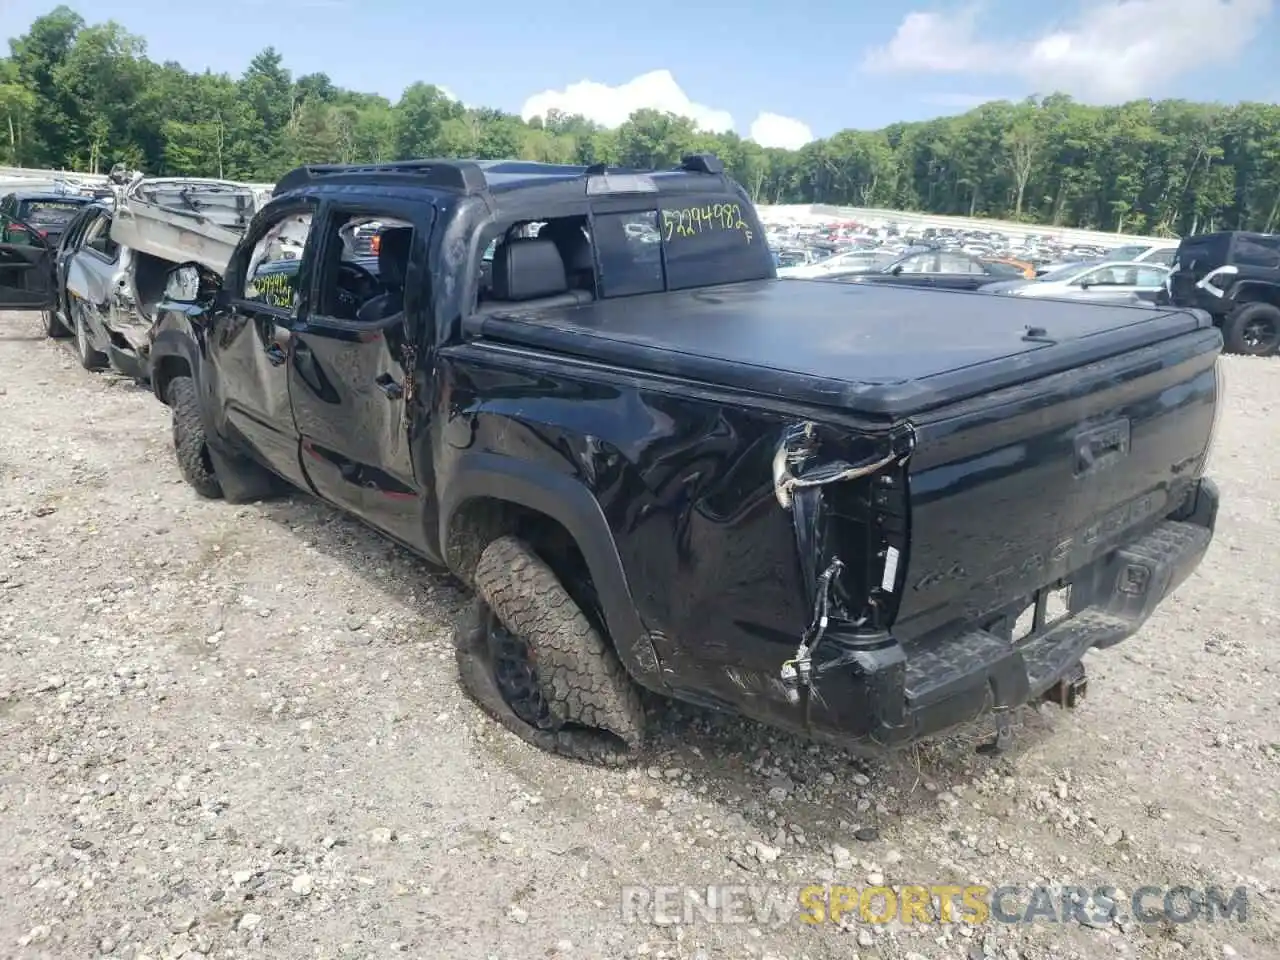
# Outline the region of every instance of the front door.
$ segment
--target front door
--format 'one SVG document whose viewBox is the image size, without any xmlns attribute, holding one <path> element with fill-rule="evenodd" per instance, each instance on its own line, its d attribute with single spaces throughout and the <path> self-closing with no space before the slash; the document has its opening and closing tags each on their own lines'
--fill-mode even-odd
<svg viewBox="0 0 1280 960">
<path fill-rule="evenodd" d="M 223 287 L 225 303 L 213 316 L 208 333 L 208 362 L 212 370 L 210 403 L 219 433 L 297 486 L 308 486 L 298 458 L 298 437 L 289 400 L 288 362 L 294 330 L 309 310 L 309 282 L 314 273 L 312 231 L 315 202 L 303 201 L 279 208 L 254 223 L 229 263 Z"/>
<path fill-rule="evenodd" d="M 412 369 L 411 339 L 424 333 L 422 318 L 430 315 L 429 283 L 421 268 L 435 213 L 431 205 L 392 202 L 389 207 L 335 204 L 326 208 L 321 235 L 315 308 L 294 328 L 288 369 L 290 399 L 302 446 L 302 463 L 311 484 L 320 495 L 412 547 L 427 549 L 422 516 L 424 489 L 415 475 L 406 410 L 407 368 Z M 367 255 L 352 239 L 376 230 L 375 256 Z"/>
<path fill-rule="evenodd" d="M 54 251 L 36 229 L 8 215 L 0 214 L 0 233 L 6 240 L 0 244 L 0 309 L 30 311 L 52 309 L 56 300 L 53 265 Z"/>
</svg>

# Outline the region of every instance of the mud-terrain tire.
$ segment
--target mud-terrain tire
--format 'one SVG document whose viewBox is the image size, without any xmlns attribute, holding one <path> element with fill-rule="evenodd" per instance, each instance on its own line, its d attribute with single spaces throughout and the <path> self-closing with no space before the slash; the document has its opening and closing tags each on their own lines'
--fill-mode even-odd
<svg viewBox="0 0 1280 960">
<path fill-rule="evenodd" d="M 222 498 L 222 488 L 215 475 L 208 452 L 203 421 L 200 412 L 198 395 L 192 377 L 179 376 L 173 378 L 167 386 L 166 398 L 172 414 L 173 440 L 176 458 L 183 477 L 198 494 L 209 499 Z"/>
<path fill-rule="evenodd" d="M 575 602 L 547 564 L 523 541 L 509 536 L 494 540 L 483 551 L 474 576 L 477 598 L 454 636 L 462 687 L 486 713 L 527 742 L 549 752 L 586 762 L 615 766 L 631 762 L 644 742 L 645 711 L 640 693 L 606 639 Z M 509 659 L 496 655 L 499 647 L 507 648 L 520 646 L 528 666 L 528 695 L 512 703 Z"/>
<path fill-rule="evenodd" d="M 1226 352 L 1252 356 L 1271 356 L 1280 349 L 1280 309 L 1268 303 L 1248 303 L 1235 310 L 1222 324 Z"/>
<path fill-rule="evenodd" d="M 53 308 L 42 311 L 42 328 L 46 337 L 52 339 L 66 339 L 73 335 L 58 317 L 56 312 Z"/>
</svg>

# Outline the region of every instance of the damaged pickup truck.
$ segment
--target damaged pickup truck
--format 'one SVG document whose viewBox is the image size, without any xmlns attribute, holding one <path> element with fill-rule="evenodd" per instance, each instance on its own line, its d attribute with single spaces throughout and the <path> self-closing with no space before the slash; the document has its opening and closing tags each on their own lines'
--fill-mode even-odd
<svg viewBox="0 0 1280 960">
<path fill-rule="evenodd" d="M 534 745 L 581 759 L 621 762 L 641 747 L 647 720 L 641 690 L 741 714 L 819 740 L 870 751 L 900 746 L 987 715 L 1003 749 L 1013 708 L 1048 697 L 1071 707 L 1084 691 L 1084 654 L 1129 638 L 1201 561 L 1214 531 L 1219 493 L 1204 473 L 1218 410 L 1221 335 L 1200 312 L 997 298 L 958 292 L 778 280 L 757 213 L 714 156 L 689 156 L 678 169 L 650 173 L 490 160 L 299 168 L 284 177 L 219 276 L 196 263 L 175 270 L 158 316 L 152 388 L 171 408 L 178 466 L 201 495 L 244 501 L 293 485 L 348 511 L 472 586 L 476 602 L 456 635 L 463 687 L 497 720 Z M 365 222 L 379 223 L 376 263 L 359 258 L 347 239 Z M 298 268 L 279 268 L 283 237 L 302 238 Z"/>
</svg>

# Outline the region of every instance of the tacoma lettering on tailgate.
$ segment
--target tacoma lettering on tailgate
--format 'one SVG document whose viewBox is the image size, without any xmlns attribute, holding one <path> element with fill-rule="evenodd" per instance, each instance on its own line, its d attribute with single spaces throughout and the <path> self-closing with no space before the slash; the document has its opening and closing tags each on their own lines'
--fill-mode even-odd
<svg viewBox="0 0 1280 960">
<path fill-rule="evenodd" d="M 1162 491 L 1153 491 L 1132 500 L 1108 512 L 1088 527 L 1060 541 L 1047 553 L 1035 552 L 1020 562 L 1003 567 L 973 585 L 975 594 L 997 593 L 999 597 L 992 609 L 1001 605 L 1008 598 L 1003 595 L 1005 587 L 1038 577 L 1038 584 L 1068 572 L 1091 559 L 1088 555 L 1097 544 L 1157 514 L 1169 500 Z M 962 580 L 968 577 L 968 572 L 958 561 L 946 569 L 930 572 L 915 582 L 912 589 L 917 592 L 930 590 L 943 583 Z M 982 614 L 987 610 L 977 610 L 970 613 Z M 1077 558 L 1077 552 L 1085 554 Z"/>
</svg>

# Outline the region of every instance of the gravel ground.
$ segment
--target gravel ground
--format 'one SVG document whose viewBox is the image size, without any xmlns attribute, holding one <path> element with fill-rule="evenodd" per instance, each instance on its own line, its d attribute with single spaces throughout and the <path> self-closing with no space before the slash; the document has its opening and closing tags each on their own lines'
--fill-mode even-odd
<svg viewBox="0 0 1280 960">
<path fill-rule="evenodd" d="M 1014 753 L 993 760 L 973 753 L 984 727 L 873 765 L 739 721 L 672 706 L 639 766 L 616 772 L 583 767 L 535 752 L 482 716 L 457 688 L 450 632 L 467 598 L 454 583 L 364 528 L 304 496 L 241 507 L 199 500 L 180 480 L 171 453 L 167 410 L 132 382 L 82 371 L 67 344 L 41 340 L 36 320 L 9 313 L 0 325 L 0 957 L 496 957 L 811 958 L 1276 957 L 1280 952 L 1280 798 L 1280 654 L 1273 643 L 1280 617 L 1280 431 L 1276 430 L 1280 361 L 1227 359 L 1228 395 L 1212 467 L 1226 498 L 1209 560 L 1133 641 L 1090 656 L 1091 697 L 1077 711 L 1023 711 Z M 1114 885 L 1120 905 L 1140 886 L 1249 887 L 1246 920 L 1138 923 L 1126 915 L 1092 923 L 816 925 L 758 915 L 737 923 L 657 923 L 623 916 L 621 888 L 637 884 L 746 884 L 786 888 L 835 882 L 855 885 L 969 883 Z"/>
</svg>

